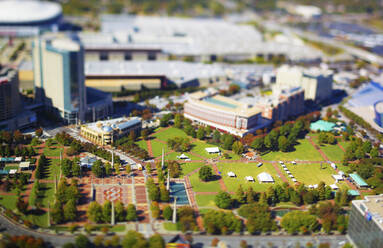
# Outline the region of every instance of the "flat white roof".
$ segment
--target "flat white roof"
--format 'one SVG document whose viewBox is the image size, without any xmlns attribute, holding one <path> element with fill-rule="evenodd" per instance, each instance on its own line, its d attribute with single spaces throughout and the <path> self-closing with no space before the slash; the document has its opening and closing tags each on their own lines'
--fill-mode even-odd
<svg viewBox="0 0 383 248">
<path fill-rule="evenodd" d="M 18 169 L 11 169 L 9 172 L 9 174 L 16 174 L 17 170 Z"/>
<path fill-rule="evenodd" d="M 259 174 L 258 175 L 257 177 L 260 182 L 274 182 L 274 180 L 271 175 L 265 172 L 263 172 Z"/>
<path fill-rule="evenodd" d="M 218 147 L 208 147 L 210 148 L 205 148 L 205 150 L 209 153 L 219 153 L 220 151 Z"/>
<path fill-rule="evenodd" d="M 20 168 L 29 168 L 30 164 L 30 162 L 28 161 L 26 162 L 21 162 L 19 165 Z"/>
</svg>

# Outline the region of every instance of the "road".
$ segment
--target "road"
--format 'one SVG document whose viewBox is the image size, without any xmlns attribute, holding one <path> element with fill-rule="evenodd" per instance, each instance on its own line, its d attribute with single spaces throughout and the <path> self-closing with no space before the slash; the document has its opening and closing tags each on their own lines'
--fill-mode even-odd
<svg viewBox="0 0 383 248">
<path fill-rule="evenodd" d="M 236 235 L 226 236 L 217 236 L 193 235 L 193 247 L 205 247 L 210 246 L 212 239 L 217 238 L 222 241 L 224 241 L 233 248 L 240 247 L 240 241 L 245 240 L 251 247 L 272 247 L 279 247 L 283 248 L 290 247 L 297 247 L 298 242 L 304 248 L 308 242 L 318 245 L 321 243 L 329 243 L 332 248 L 341 247 L 340 243 L 345 241 L 347 242 L 346 236 L 342 235 L 327 236 L 323 235 L 317 236 L 240 236 Z M 53 234 L 41 233 L 16 225 L 3 216 L 0 216 L 1 229 L 5 229 L 4 232 L 14 235 L 30 235 L 39 238 L 41 238 L 55 247 L 62 247 L 65 243 L 74 242 L 75 236 L 68 236 L 60 234 L 58 235 Z M 175 236 L 172 235 L 162 235 L 167 243 Z"/>
</svg>

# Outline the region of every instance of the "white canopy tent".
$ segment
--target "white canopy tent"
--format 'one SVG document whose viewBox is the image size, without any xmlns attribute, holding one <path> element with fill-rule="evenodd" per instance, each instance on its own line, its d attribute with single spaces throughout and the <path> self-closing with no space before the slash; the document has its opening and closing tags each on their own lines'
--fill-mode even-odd
<svg viewBox="0 0 383 248">
<path fill-rule="evenodd" d="M 294 178 L 292 178 L 293 183 L 294 182 L 296 182 L 298 181 Z"/>
<path fill-rule="evenodd" d="M 294 178 L 294 176 L 290 174 L 289 176 L 290 178 Z"/>
<path fill-rule="evenodd" d="M 296 162 L 294 161 L 291 162 L 293 163 L 291 164 L 296 165 Z"/>
<path fill-rule="evenodd" d="M 330 189 L 336 190 L 340 188 L 335 184 L 330 184 L 332 185 L 328 185 L 332 188 Z"/>
<path fill-rule="evenodd" d="M 24 170 L 25 168 L 25 170 L 29 169 L 30 165 L 30 162 L 28 161 L 24 162 L 22 162 L 19 164 L 19 168 L 22 170 Z"/>
<path fill-rule="evenodd" d="M 341 181 L 345 180 L 344 179 L 341 175 L 337 174 L 331 176 L 337 181 L 335 182 Z"/>
<path fill-rule="evenodd" d="M 204 149 L 210 154 L 213 153 L 220 153 L 220 151 L 218 147 L 209 147 L 207 148 Z"/>
<path fill-rule="evenodd" d="M 247 176 L 246 175 L 245 180 L 250 181 L 252 181 L 253 183 L 254 179 L 252 176 Z"/>
<path fill-rule="evenodd" d="M 257 178 L 259 182 L 264 183 L 262 182 L 270 183 L 274 183 L 274 180 L 271 175 L 265 172 L 261 172 L 263 173 L 258 174 Z"/>
<path fill-rule="evenodd" d="M 14 161 L 17 162 L 21 162 L 22 161 L 22 157 L 16 157 Z"/>
<path fill-rule="evenodd" d="M 236 174 L 233 172 L 231 171 L 226 174 L 230 177 L 236 177 Z"/>
<path fill-rule="evenodd" d="M 177 158 L 182 159 L 189 159 L 189 157 L 187 155 L 183 154 L 182 154 Z"/>
<path fill-rule="evenodd" d="M 16 174 L 17 170 L 18 169 L 10 169 L 9 172 L 10 175 L 12 175 Z"/>
</svg>

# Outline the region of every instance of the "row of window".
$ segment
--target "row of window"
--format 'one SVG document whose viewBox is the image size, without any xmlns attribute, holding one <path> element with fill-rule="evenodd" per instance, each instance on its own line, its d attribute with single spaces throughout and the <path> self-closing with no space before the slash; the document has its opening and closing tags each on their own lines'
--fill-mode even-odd
<svg viewBox="0 0 383 248">
<path fill-rule="evenodd" d="M 99 55 L 99 60 L 101 61 L 105 61 L 109 60 L 109 53 L 107 52 L 100 52 Z M 150 61 L 155 61 L 157 58 L 157 54 L 153 52 L 149 52 L 147 56 L 149 56 L 146 58 Z M 132 53 L 129 52 L 125 52 L 124 55 L 124 60 L 127 61 L 131 61 L 132 59 Z"/>
</svg>

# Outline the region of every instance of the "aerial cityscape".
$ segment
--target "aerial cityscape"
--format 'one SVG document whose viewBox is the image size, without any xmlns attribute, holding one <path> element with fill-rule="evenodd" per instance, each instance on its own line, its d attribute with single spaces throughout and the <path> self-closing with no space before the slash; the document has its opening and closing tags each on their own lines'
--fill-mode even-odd
<svg viewBox="0 0 383 248">
<path fill-rule="evenodd" d="M 0 247 L 14 248 L 45 247 L 86 248 L 90 247 L 155 248 L 203 248 L 383 248 L 383 0 L 289 0 L 108 0 L 0 0 Z"/>
</svg>

